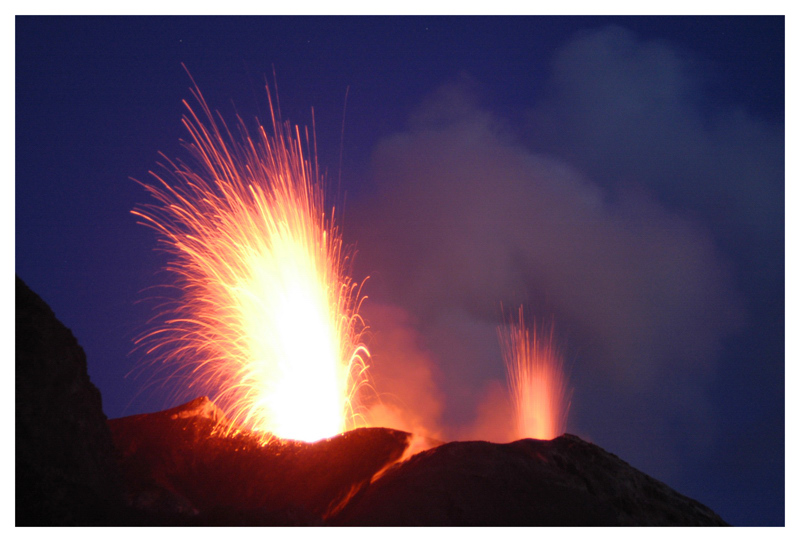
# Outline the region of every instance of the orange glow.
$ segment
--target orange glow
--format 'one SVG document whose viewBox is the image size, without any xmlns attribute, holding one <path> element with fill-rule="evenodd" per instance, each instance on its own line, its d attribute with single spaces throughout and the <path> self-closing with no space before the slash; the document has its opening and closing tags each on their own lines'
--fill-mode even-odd
<svg viewBox="0 0 800 542">
<path fill-rule="evenodd" d="M 304 150 L 298 127 L 293 129 L 276 114 L 267 88 L 272 120 L 272 135 L 259 124 L 253 137 L 239 118 L 235 137 L 223 120 L 215 118 L 198 89 L 192 92 L 201 109 L 203 121 L 184 100 L 188 113 L 182 120 L 191 137 L 185 145 L 194 160 L 192 166 L 167 160 L 165 177 L 150 173 L 158 182 L 153 185 L 141 183 L 157 202 L 136 209 L 132 212 L 159 234 L 160 243 L 172 257 L 166 269 L 174 275 L 181 297 L 161 315 L 163 322 L 137 342 L 148 345 L 148 353 L 162 353 L 164 362 L 175 363 L 192 374 L 184 387 L 202 389 L 239 425 L 270 437 L 315 441 L 355 428 L 359 419 L 357 395 L 365 381 L 368 353 L 359 340 L 365 327 L 358 313 L 362 299 L 360 288 L 345 272 L 350 259 L 332 215 L 326 217 L 323 190 L 316 165 L 303 155 L 310 145 L 306 129 Z"/>
<path fill-rule="evenodd" d="M 508 382 L 514 408 L 516 439 L 532 438 L 549 440 L 561 435 L 566 431 L 566 422 L 570 404 L 570 395 L 563 369 L 563 361 L 555 347 L 552 326 L 548 333 L 538 333 L 535 327 L 529 328 L 525 326 L 522 307 L 519 308 L 519 322 L 513 322 L 498 330 L 502 352 L 507 371 Z"/>
</svg>

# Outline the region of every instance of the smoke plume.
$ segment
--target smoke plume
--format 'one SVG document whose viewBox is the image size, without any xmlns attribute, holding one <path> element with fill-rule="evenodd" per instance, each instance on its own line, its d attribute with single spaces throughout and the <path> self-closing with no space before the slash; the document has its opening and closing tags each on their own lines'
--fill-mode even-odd
<svg viewBox="0 0 800 542">
<path fill-rule="evenodd" d="M 706 392 L 716 373 L 723 341 L 744 322 L 743 304 L 731 273 L 731 263 L 720 247 L 720 225 L 700 220 L 697 210 L 713 201 L 719 177 L 746 158 L 730 160 L 712 176 L 710 162 L 736 154 L 746 134 L 758 135 L 760 126 L 741 122 L 735 131 L 703 130 L 684 96 L 685 64 L 662 43 L 638 48 L 634 56 L 616 28 L 574 41 L 557 57 L 548 98 L 527 114 L 527 137 L 522 137 L 519 125 L 484 108 L 469 77 L 441 87 L 410 117 L 408 128 L 379 142 L 372 159 L 373 194 L 350 209 L 351 232 L 358 240 L 360 265 L 372 275 L 370 299 L 381 304 L 370 323 L 380 339 L 373 346 L 376 385 L 404 374 L 420 384 L 391 389 L 402 418 L 435 425 L 444 437 L 501 439 L 509 422 L 509 406 L 503 403 L 505 375 L 495 330 L 502 319 L 500 307 L 525 306 L 535 317 L 553 320 L 574 389 L 568 430 L 599 441 L 661 474 L 673 468 L 674 438 L 690 434 L 691 445 L 701 448 L 714 436 Z M 743 205 L 748 193 L 727 186 L 723 191 L 734 205 Z M 644 110 L 652 121 L 633 129 L 631 119 Z M 690 179 L 704 175 L 710 179 L 695 195 Z M 614 108 L 593 110 L 591 98 Z"/>
</svg>

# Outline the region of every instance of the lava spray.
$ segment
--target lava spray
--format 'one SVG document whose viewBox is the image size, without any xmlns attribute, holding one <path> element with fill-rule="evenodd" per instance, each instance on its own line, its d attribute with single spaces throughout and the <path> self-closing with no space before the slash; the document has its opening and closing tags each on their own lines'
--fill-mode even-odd
<svg viewBox="0 0 800 542">
<path fill-rule="evenodd" d="M 555 345 L 553 325 L 546 328 L 537 328 L 535 324 L 531 326 L 526 326 L 522 307 L 520 307 L 517 321 L 512 320 L 497 329 L 507 373 L 507 381 L 514 409 L 515 426 L 515 439 L 529 438 L 544 439 L 552 439 L 564 433 L 570 404 L 571 394 L 564 371 L 563 360 Z"/>
<path fill-rule="evenodd" d="M 282 121 L 267 87 L 272 130 L 257 122 L 252 134 L 239 116 L 233 132 L 218 113 L 215 117 L 195 83 L 192 93 L 201 113 L 184 101 L 187 112 L 182 121 L 191 138 L 183 143 L 192 159 L 189 163 L 165 159 L 164 174 L 150 173 L 155 182 L 142 185 L 156 201 L 132 210 L 142 223 L 157 232 L 160 245 L 170 256 L 167 269 L 179 294 L 162 312 L 153 328 L 136 342 L 167 365 L 176 364 L 188 380 L 181 385 L 208 393 L 236 425 L 264 435 L 265 441 L 275 437 L 312 441 L 337 434 L 360 425 L 358 394 L 365 381 L 369 353 L 360 341 L 366 326 L 359 315 L 362 287 L 348 276 L 353 251 L 344 245 L 332 210 L 326 215 L 323 185 L 316 162 L 315 142 L 306 130 Z M 314 144 L 313 160 L 306 156 Z"/>
</svg>

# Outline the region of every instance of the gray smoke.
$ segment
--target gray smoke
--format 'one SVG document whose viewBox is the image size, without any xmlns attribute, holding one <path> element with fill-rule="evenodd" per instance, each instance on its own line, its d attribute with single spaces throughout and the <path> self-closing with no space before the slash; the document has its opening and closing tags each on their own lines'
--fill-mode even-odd
<svg viewBox="0 0 800 542">
<path fill-rule="evenodd" d="M 573 41 L 557 56 L 547 98 L 526 114 L 526 123 L 500 118 L 482 106 L 468 78 L 443 86 L 412 115 L 407 129 L 378 143 L 372 161 L 373 196 L 350 209 L 349 231 L 358 241 L 360 267 L 372 274 L 366 311 L 373 328 L 374 374 L 378 391 L 387 391 L 410 418 L 448 438 L 499 438 L 510 411 L 503 397 L 505 377 L 496 334 L 502 311 L 522 304 L 540 320 L 554 320 L 575 388 L 568 430 L 634 457 L 657 476 L 674 468 L 675 438 L 685 435 L 699 451 L 715 436 L 706 393 L 718 370 L 722 342 L 744 323 L 743 303 L 731 276 L 731 265 L 718 246 L 727 226 L 738 229 L 772 209 L 774 185 L 762 186 L 753 177 L 780 175 L 770 154 L 776 133 L 738 111 L 723 112 L 713 119 L 702 119 L 686 96 L 693 83 L 690 65 L 663 43 L 638 43 L 623 30 L 612 28 Z M 406 372 L 415 377 L 400 385 Z"/>
</svg>

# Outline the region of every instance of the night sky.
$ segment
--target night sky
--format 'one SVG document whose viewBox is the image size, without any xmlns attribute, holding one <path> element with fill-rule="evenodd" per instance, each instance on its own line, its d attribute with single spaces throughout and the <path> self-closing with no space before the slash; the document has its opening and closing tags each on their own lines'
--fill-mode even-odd
<svg viewBox="0 0 800 542">
<path fill-rule="evenodd" d="M 366 281 L 364 314 L 370 327 L 374 386 L 388 397 L 386 411 L 398 428 L 423 431 L 444 439 L 503 439 L 498 430 L 507 414 L 504 371 L 496 331 L 506 309 L 525 304 L 527 314 L 554 324 L 574 390 L 567 429 L 710 507 L 735 526 L 784 524 L 784 19 L 780 17 L 328 17 L 198 18 L 16 17 L 15 272 L 48 303 L 86 351 L 90 378 L 102 393 L 104 410 L 110 419 L 177 405 L 175 391 L 154 378 L 143 353 L 131 351 L 154 311 L 145 289 L 168 280 L 154 234 L 129 212 L 149 199 L 134 179 L 147 181 L 160 156 L 185 158 L 182 99 L 191 100 L 188 68 L 210 105 L 230 120 L 237 112 L 252 128 L 256 117 L 268 121 L 265 83 L 275 72 L 283 117 L 310 127 L 314 110 L 319 161 L 342 222 L 344 240 L 358 249 L 352 276 Z"/>
</svg>

